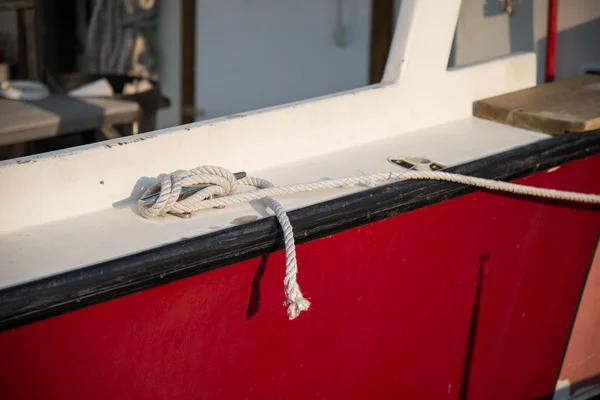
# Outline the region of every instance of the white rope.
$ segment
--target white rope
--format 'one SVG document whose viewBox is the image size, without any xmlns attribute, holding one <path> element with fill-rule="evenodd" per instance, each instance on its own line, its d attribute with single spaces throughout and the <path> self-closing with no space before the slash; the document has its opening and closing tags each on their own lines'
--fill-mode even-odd
<svg viewBox="0 0 600 400">
<path fill-rule="evenodd" d="M 546 189 L 438 171 L 400 171 L 348 177 L 338 179 L 275 187 L 272 183 L 263 179 L 249 176 L 239 180 L 227 169 L 216 166 L 203 166 L 191 170 L 159 175 L 156 183 L 147 189 L 142 197 L 159 192 L 157 200 L 151 204 L 138 203 L 140 214 L 146 218 L 158 217 L 168 213 L 178 215 L 186 214 L 210 208 L 222 208 L 229 205 L 263 199 L 267 207 L 273 210 L 283 230 L 286 254 L 286 267 L 284 283 L 289 318 L 294 319 L 303 311 L 308 310 L 310 303 L 303 295 L 297 282 L 298 271 L 293 230 L 287 215 L 280 203 L 270 197 L 273 196 L 360 185 L 372 186 L 392 181 L 415 180 L 433 180 L 453 182 L 495 191 L 499 191 L 551 199 L 591 204 L 600 204 L 600 195 Z M 209 186 L 184 199 L 179 200 L 182 187 L 209 183 Z M 258 190 L 236 193 L 238 185 L 253 186 Z"/>
</svg>

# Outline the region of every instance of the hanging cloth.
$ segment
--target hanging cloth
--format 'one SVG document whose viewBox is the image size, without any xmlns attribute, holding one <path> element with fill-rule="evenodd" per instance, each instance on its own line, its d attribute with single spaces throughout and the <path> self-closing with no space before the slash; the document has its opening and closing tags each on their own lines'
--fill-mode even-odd
<svg viewBox="0 0 600 400">
<path fill-rule="evenodd" d="M 106 75 L 126 75 L 156 79 L 156 58 L 154 48 L 151 44 L 151 39 L 155 37 L 157 5 L 155 0 L 97 0 L 94 9 L 88 29 L 86 51 L 87 72 L 91 74 Z"/>
</svg>

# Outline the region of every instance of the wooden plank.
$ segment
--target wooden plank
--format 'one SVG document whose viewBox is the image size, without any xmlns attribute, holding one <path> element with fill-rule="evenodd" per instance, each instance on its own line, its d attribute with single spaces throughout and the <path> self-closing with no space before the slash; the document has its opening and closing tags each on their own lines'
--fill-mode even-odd
<svg viewBox="0 0 600 400">
<path fill-rule="evenodd" d="M 57 135 L 61 117 L 44 109 L 33 106 L 28 102 L 0 99 L 0 145 L 4 145 L 21 143 L 33 140 Z"/>
<path fill-rule="evenodd" d="M 583 75 L 568 79 L 540 85 L 535 87 L 477 101 L 474 105 L 474 116 L 509 125 L 554 135 L 572 132 L 585 132 L 600 128 L 600 75 Z"/>
</svg>

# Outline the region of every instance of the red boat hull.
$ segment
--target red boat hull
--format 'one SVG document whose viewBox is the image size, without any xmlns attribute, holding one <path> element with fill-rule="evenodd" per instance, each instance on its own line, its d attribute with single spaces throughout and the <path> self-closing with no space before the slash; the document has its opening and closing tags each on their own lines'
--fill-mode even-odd
<svg viewBox="0 0 600 400">
<path fill-rule="evenodd" d="M 478 192 L 356 228 L 298 246 L 299 283 L 314 307 L 294 321 L 287 320 L 283 293 L 284 255 L 282 251 L 54 317 L 0 334 L 2 398 L 9 399 L 364 399 L 368 398 L 529 399 L 552 395 L 600 229 L 600 213 L 597 209 L 561 205 Z M 600 194 L 600 156 L 593 156 L 518 181 L 536 186 Z"/>
</svg>

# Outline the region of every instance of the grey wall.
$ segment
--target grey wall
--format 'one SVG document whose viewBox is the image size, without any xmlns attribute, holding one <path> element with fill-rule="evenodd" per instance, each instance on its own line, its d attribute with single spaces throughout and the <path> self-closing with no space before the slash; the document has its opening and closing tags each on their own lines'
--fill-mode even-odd
<svg viewBox="0 0 600 400">
<path fill-rule="evenodd" d="M 454 60 L 449 63 L 459 66 L 469 64 L 520 51 L 535 51 L 538 56 L 538 83 L 543 82 L 545 66 L 548 0 L 515 0 L 515 10 L 511 16 L 503 12 L 500 0 L 463 0 L 455 39 Z M 571 77 L 578 74 L 582 64 L 588 62 L 600 62 L 600 0 L 563 0 L 559 1 L 556 67 L 556 79 Z"/>
<path fill-rule="evenodd" d="M 197 0 L 196 5 L 196 21 L 195 106 L 205 110 L 206 114 L 202 119 L 214 118 L 312 98 L 365 86 L 369 83 L 371 7 L 371 0 Z"/>
<path fill-rule="evenodd" d="M 338 49 L 333 43 L 330 30 L 335 26 L 330 15 L 335 8 L 335 0 L 316 0 L 285 4 L 278 0 L 271 5 L 268 1 L 238 1 L 233 7 L 227 2 L 203 0 L 197 7 L 196 56 L 201 62 L 196 78 L 197 106 L 206 109 L 207 117 L 211 117 L 293 101 L 348 89 L 368 84 L 370 8 L 370 0 L 343 0 L 350 15 L 350 43 L 346 49 Z M 178 125 L 180 112 L 180 72 L 181 68 L 180 1 L 159 0 L 157 53 L 159 58 L 159 74 L 163 92 L 171 99 L 172 105 L 169 109 L 160 111 L 157 118 L 157 128 L 163 128 Z M 264 53 L 264 62 L 251 66 L 254 73 L 230 71 L 237 68 L 245 67 L 241 61 L 258 60 L 254 53 Z M 272 52 L 280 42 L 284 43 L 279 60 L 274 58 Z M 274 85 L 260 85 L 261 77 L 272 79 Z M 279 21 L 278 29 L 267 29 L 274 21 Z M 205 8 L 209 6 L 217 10 L 207 14 Z M 247 48 L 242 45 L 246 42 L 251 42 L 252 46 Z M 225 12 L 229 7 L 234 10 L 229 14 Z M 260 86 L 260 96 L 255 88 Z M 271 92 L 265 91 L 267 86 Z"/>
</svg>

